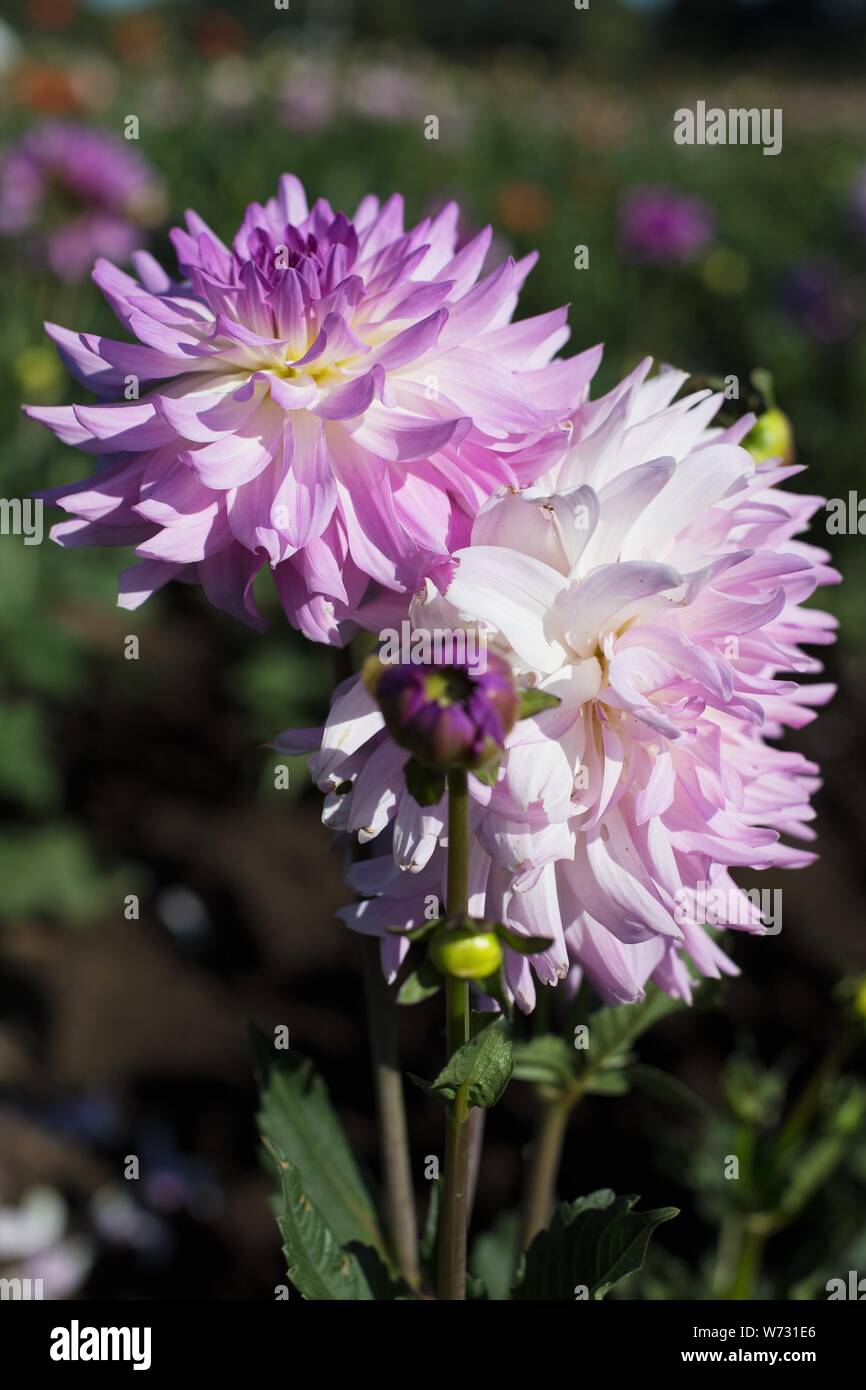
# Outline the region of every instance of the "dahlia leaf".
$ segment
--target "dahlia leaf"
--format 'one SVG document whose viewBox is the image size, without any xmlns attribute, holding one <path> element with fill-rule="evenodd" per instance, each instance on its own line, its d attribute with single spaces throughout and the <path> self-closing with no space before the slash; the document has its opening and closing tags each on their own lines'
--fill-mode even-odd
<svg viewBox="0 0 866 1390">
<path fill-rule="evenodd" d="M 544 1034 L 530 1040 L 516 1044 L 514 1050 L 514 1075 L 515 1079 L 554 1089 L 558 1092 L 565 1091 L 574 1085 L 576 1051 L 561 1037 L 551 1034 Z"/>
<path fill-rule="evenodd" d="M 491 1108 L 500 1099 L 511 1076 L 513 1068 L 512 1046 L 508 1033 L 507 1021 L 501 1017 L 486 1026 L 453 1054 L 446 1066 L 426 1089 L 451 1104 L 460 1090 L 464 1091 L 469 1107 Z"/>
<path fill-rule="evenodd" d="M 641 1268 L 649 1241 L 655 1228 L 678 1214 L 678 1208 L 668 1207 L 642 1212 L 632 1210 L 639 1199 L 635 1196 L 618 1196 L 608 1189 L 602 1189 L 576 1201 L 559 1205 L 549 1229 L 537 1235 L 525 1255 L 512 1296 L 516 1300 L 549 1301 L 573 1301 L 577 1298 L 600 1300 L 620 1280 Z"/>
<path fill-rule="evenodd" d="M 299 1172 L 304 1191 L 320 1213 L 340 1245 L 354 1241 L 371 1246 L 390 1264 L 390 1258 L 372 1199 L 362 1179 L 340 1123 L 330 1103 L 326 1085 L 308 1059 L 276 1051 L 267 1035 L 257 1029 L 251 1030 L 259 1080 L 261 1106 L 256 1121 L 271 1150 L 278 1150 Z"/>
<path fill-rule="evenodd" d="M 373 1301 L 373 1293 L 356 1256 L 342 1247 L 306 1190 L 299 1170 L 274 1143 L 268 1143 L 269 1150 L 280 1174 L 283 1201 L 277 1219 L 284 1243 L 283 1247 L 289 1279 L 304 1299 L 316 1301 Z"/>
<path fill-rule="evenodd" d="M 587 1048 L 578 1050 L 583 1062 L 578 1073 L 582 1080 L 604 1069 L 623 1065 L 627 1060 L 626 1054 L 631 1044 L 657 1022 L 683 1006 L 682 1002 L 672 998 L 654 986 L 648 985 L 645 999 L 639 1003 L 602 1008 L 590 1015 L 586 1027 Z"/>
<path fill-rule="evenodd" d="M 618 1068 L 604 1069 L 592 1074 L 582 1086 L 585 1091 L 593 1094 L 611 1096 L 622 1096 L 628 1094 L 631 1088 L 628 1074 L 624 1069 Z"/>
</svg>

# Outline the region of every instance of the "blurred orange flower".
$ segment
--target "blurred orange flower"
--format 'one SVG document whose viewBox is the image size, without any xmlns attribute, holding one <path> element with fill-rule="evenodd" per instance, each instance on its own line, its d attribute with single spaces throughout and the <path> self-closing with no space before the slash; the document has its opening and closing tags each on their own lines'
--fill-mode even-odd
<svg viewBox="0 0 866 1390">
<path fill-rule="evenodd" d="M 544 188 L 530 181 L 513 181 L 503 186 L 497 195 L 496 206 L 498 220 L 511 232 L 529 234 L 538 233 L 549 221 L 553 211 L 553 200 Z"/>
<path fill-rule="evenodd" d="M 207 58 L 214 59 L 242 51 L 248 46 L 249 37 L 242 24 L 229 13 L 222 11 L 214 11 L 203 16 L 198 26 L 197 35 L 198 47 Z"/>
<path fill-rule="evenodd" d="M 10 77 L 9 88 L 13 101 L 34 112 L 49 114 L 63 114 L 81 110 L 81 104 L 72 73 L 61 67 L 45 63 L 24 63 Z"/>
<path fill-rule="evenodd" d="M 124 61 L 139 65 L 147 65 L 159 58 L 164 48 L 165 32 L 162 22 L 155 14 L 134 14 L 124 17 L 115 24 L 112 34 L 112 43 L 116 53 Z"/>
</svg>

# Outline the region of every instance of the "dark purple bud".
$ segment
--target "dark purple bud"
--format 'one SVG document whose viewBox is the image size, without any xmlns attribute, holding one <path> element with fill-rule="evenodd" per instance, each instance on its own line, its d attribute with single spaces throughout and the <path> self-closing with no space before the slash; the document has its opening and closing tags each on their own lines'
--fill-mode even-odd
<svg viewBox="0 0 866 1390">
<path fill-rule="evenodd" d="M 484 672 L 468 665 L 384 664 L 376 657 L 369 658 L 363 669 L 363 680 L 379 705 L 392 738 L 424 764 L 438 769 L 459 768 L 476 771 L 500 754 L 506 736 L 518 718 L 521 703 L 510 666 L 505 660 L 488 652 Z"/>
</svg>

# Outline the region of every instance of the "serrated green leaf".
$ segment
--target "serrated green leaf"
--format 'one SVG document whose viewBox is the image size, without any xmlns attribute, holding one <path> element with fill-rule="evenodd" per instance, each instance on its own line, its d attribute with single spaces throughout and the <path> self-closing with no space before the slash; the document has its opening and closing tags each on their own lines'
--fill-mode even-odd
<svg viewBox="0 0 866 1390">
<path fill-rule="evenodd" d="M 622 1064 L 626 1059 L 621 1056 L 635 1040 L 661 1019 L 683 1007 L 682 1003 L 653 986 L 648 986 L 646 998 L 639 1003 L 605 1007 L 591 1014 L 587 1022 L 589 1047 L 579 1052 L 583 1062 L 577 1073 L 583 1078 L 603 1067 Z"/>
<path fill-rule="evenodd" d="M 299 1171 L 305 1190 L 341 1246 L 354 1241 L 375 1248 L 390 1266 L 390 1259 L 374 1205 L 362 1179 L 340 1123 L 330 1103 L 327 1088 L 310 1061 L 295 1054 L 276 1051 L 267 1035 L 254 1028 L 251 1034 L 260 1082 L 261 1105 L 257 1118 L 258 1126 L 273 1150 L 279 1150 Z"/>
<path fill-rule="evenodd" d="M 428 1091 L 449 1103 L 453 1102 L 459 1090 L 463 1090 L 469 1107 L 490 1108 L 501 1096 L 511 1076 L 513 1067 L 512 1045 L 507 1033 L 508 1026 L 505 1018 L 500 1017 L 486 1026 L 453 1054 L 444 1068 L 429 1087 Z"/>
<path fill-rule="evenodd" d="M 639 1198 L 632 1196 L 618 1197 L 608 1189 L 602 1189 L 576 1201 L 559 1205 L 550 1228 L 537 1236 L 526 1253 L 512 1296 L 515 1300 L 548 1301 L 573 1301 L 584 1288 L 591 1299 L 601 1299 L 614 1284 L 640 1268 L 652 1233 L 661 1224 L 677 1215 L 677 1208 L 669 1207 L 643 1212 L 632 1210 Z"/>
<path fill-rule="evenodd" d="M 408 791 L 417 803 L 422 806 L 436 805 L 442 799 L 446 789 L 446 775 L 444 771 L 426 766 L 415 758 L 411 758 L 406 765 L 404 774 Z"/>
<path fill-rule="evenodd" d="M 560 705 L 561 701 L 559 697 L 539 689 L 534 688 L 520 691 L 520 708 L 518 716 L 519 720 L 529 718 L 543 711 Z"/>
<path fill-rule="evenodd" d="M 283 1247 L 289 1279 L 305 1299 L 315 1301 L 372 1301 L 374 1295 L 355 1255 L 343 1248 L 322 1216 L 305 1187 L 298 1169 L 271 1140 L 269 1149 L 280 1176 L 282 1195 L 282 1207 L 278 1214 L 278 1223 L 284 1242 Z"/>
</svg>

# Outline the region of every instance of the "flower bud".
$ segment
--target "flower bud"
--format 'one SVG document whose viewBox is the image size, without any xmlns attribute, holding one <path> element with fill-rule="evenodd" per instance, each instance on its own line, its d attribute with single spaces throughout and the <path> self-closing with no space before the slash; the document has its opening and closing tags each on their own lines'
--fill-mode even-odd
<svg viewBox="0 0 866 1390">
<path fill-rule="evenodd" d="M 786 465 L 794 460 L 794 439 L 789 419 L 780 409 L 774 407 L 759 415 L 752 429 L 743 441 L 743 447 L 748 450 L 757 463 L 774 458 L 780 458 Z"/>
<path fill-rule="evenodd" d="M 433 938 L 430 949 L 430 959 L 442 975 L 461 980 L 484 980 L 499 970 L 503 959 L 502 946 L 495 932 L 481 930 L 475 925 L 469 924 L 464 926 L 440 928 Z"/>
<path fill-rule="evenodd" d="M 409 750 L 419 762 L 438 769 L 460 768 L 476 771 L 496 757 L 503 747 L 504 740 L 519 716 L 520 703 L 510 666 L 500 657 L 488 653 L 484 672 L 468 665 L 403 664 L 386 666 L 376 657 L 368 659 L 362 674 L 366 685 L 381 708 L 388 731 L 397 744 Z"/>
</svg>

